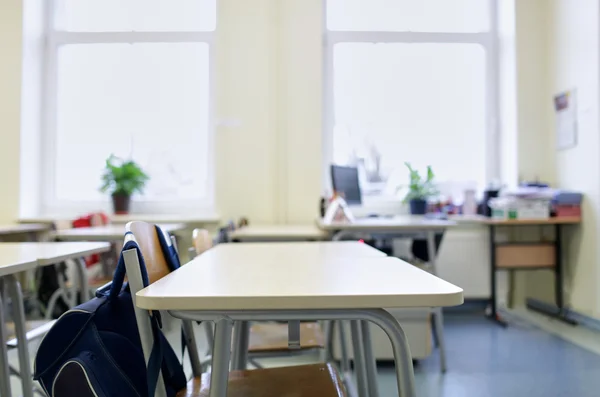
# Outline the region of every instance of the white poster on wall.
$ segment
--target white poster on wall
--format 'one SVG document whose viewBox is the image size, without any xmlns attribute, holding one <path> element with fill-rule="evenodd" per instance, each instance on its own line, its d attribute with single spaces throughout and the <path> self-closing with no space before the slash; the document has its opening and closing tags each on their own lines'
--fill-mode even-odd
<svg viewBox="0 0 600 397">
<path fill-rule="evenodd" d="M 574 89 L 557 94 L 554 98 L 554 105 L 556 117 L 556 140 L 557 150 L 560 150 L 574 147 L 577 143 L 577 119 L 576 96 L 576 90 Z"/>
</svg>

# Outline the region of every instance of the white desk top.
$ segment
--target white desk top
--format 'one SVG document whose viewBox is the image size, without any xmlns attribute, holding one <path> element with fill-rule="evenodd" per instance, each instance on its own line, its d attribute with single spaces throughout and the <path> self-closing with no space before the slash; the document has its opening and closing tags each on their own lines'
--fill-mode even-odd
<svg viewBox="0 0 600 397">
<path fill-rule="evenodd" d="M 76 242 L 63 243 L 51 242 L 23 242 L 21 243 L 0 243 L 0 276 L 12 274 L 42 266 L 58 263 L 67 259 L 77 257 L 108 251 L 110 248 L 110 243 L 98 243 Z"/>
<path fill-rule="evenodd" d="M 242 241 L 276 241 L 280 240 L 284 241 L 297 240 L 324 240 L 328 234 L 314 225 L 250 225 L 236 230 L 229 234 L 230 238 Z"/>
<path fill-rule="evenodd" d="M 175 223 L 196 224 L 219 223 L 220 217 L 216 214 L 131 214 L 123 215 L 109 214 L 109 217 L 113 223 L 121 224 L 125 224 L 130 221 L 143 221 L 153 223 Z M 74 215 L 51 215 L 28 217 L 20 218 L 19 223 L 35 223 L 52 224 L 57 221 L 71 221 L 84 214 Z"/>
<path fill-rule="evenodd" d="M 321 219 L 317 219 L 317 226 L 322 230 L 328 231 L 341 230 L 347 230 L 373 232 L 382 231 L 382 232 L 405 231 L 416 231 L 439 230 L 444 230 L 449 227 L 456 226 L 456 222 L 447 220 L 442 220 L 428 219 L 422 216 L 400 216 L 388 218 L 364 218 L 356 219 L 353 223 L 337 222 L 326 223 Z"/>
<path fill-rule="evenodd" d="M 301 256 L 311 260 L 360 257 L 386 257 L 386 254 L 366 244 L 352 241 L 346 241 L 342 242 L 290 242 L 268 243 L 238 243 L 220 244 L 202 254 L 205 261 L 236 261 L 242 265 L 249 260 L 280 260 L 281 258 L 296 257 Z"/>
<path fill-rule="evenodd" d="M 29 233 L 42 232 L 47 231 L 51 228 L 47 224 L 33 223 L 30 224 L 20 224 L 4 225 L 0 225 L 0 235 L 7 235 Z"/>
<path fill-rule="evenodd" d="M 76 228 L 60 230 L 53 232 L 52 235 L 56 240 L 71 241 L 118 241 L 123 239 L 125 232 L 125 225 L 121 224 L 113 224 L 105 226 Z M 165 231 L 169 233 L 180 231 L 186 228 L 185 224 L 158 224 Z"/>
<path fill-rule="evenodd" d="M 396 258 L 386 257 L 352 257 L 342 258 L 314 257 L 299 255 L 283 255 L 278 258 L 264 258 L 260 255 L 238 260 L 220 259 L 224 256 L 203 254 L 184 266 L 137 293 L 136 303 L 140 308 L 167 310 L 262 310 L 391 308 L 453 306 L 463 303 L 463 290 L 455 286 Z"/>
</svg>

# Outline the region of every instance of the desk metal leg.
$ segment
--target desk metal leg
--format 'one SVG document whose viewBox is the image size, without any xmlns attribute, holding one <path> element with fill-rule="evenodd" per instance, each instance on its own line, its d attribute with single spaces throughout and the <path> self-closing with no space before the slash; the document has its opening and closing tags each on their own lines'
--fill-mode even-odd
<svg viewBox="0 0 600 397">
<path fill-rule="evenodd" d="M 234 351 L 232 355 L 231 364 L 232 370 L 245 370 L 247 366 L 250 325 L 248 321 L 236 321 L 234 324 Z"/>
<path fill-rule="evenodd" d="M 372 342 L 370 330 L 370 324 L 366 321 L 360 321 L 360 323 L 363 341 L 364 356 L 366 367 L 366 372 L 368 384 L 369 397 L 379 397 L 378 389 L 377 366 L 376 361 L 373 354 L 372 347 Z"/>
<path fill-rule="evenodd" d="M 202 368 L 197 345 L 194 332 L 193 326 L 190 320 L 182 320 L 182 327 L 183 333 L 182 335 L 185 339 L 186 345 L 188 348 L 188 352 L 192 369 L 194 377 L 201 376 L 202 372 Z M 185 357 L 182 357 L 182 363 Z"/>
<path fill-rule="evenodd" d="M 356 320 L 352 320 L 350 323 L 352 340 L 354 364 L 354 371 L 356 375 L 358 391 L 358 397 L 369 397 L 368 388 L 366 367 L 364 358 L 360 325 L 360 321 Z"/>
<path fill-rule="evenodd" d="M 443 332 L 443 317 L 441 308 L 438 308 L 433 311 L 434 322 L 432 325 L 436 343 L 439 349 L 441 373 L 445 373 L 447 368 L 445 345 Z M 438 275 L 437 268 L 437 254 L 435 246 L 435 231 L 429 231 L 427 234 L 427 245 L 429 261 L 433 274 L 437 276 Z"/>
<path fill-rule="evenodd" d="M 497 270 L 496 263 L 496 249 L 495 228 L 494 224 L 489 226 L 490 244 L 490 287 L 491 291 L 490 304 L 490 311 L 488 315 L 488 318 L 500 325 L 506 327 L 507 323 L 499 317 L 497 310 L 497 303 L 496 274 Z"/>
<path fill-rule="evenodd" d="M 530 309 L 555 318 L 572 325 L 578 325 L 578 322 L 568 316 L 568 311 L 564 306 L 564 291 L 563 287 L 564 279 L 563 268 L 561 228 L 560 224 L 556 224 L 555 228 L 555 302 L 556 306 L 551 305 L 535 299 L 527 298 L 527 307 Z"/>
<path fill-rule="evenodd" d="M 26 334 L 26 328 L 23 297 L 21 287 L 18 281 L 14 275 L 9 275 L 5 277 L 6 285 L 8 288 L 12 303 L 15 326 L 15 331 L 18 343 L 18 347 L 19 364 L 21 372 L 21 378 L 23 389 L 23 395 L 26 397 L 33 397 L 33 393 L 34 387 L 29 356 L 28 345 Z"/>
<path fill-rule="evenodd" d="M 228 318 L 222 318 L 216 322 L 214 344 L 213 348 L 212 363 L 210 397 L 227 397 L 229 369 L 229 363 L 231 355 L 231 335 L 233 326 L 233 322 Z"/>
<path fill-rule="evenodd" d="M 87 302 L 90 298 L 88 282 L 87 271 L 85 260 L 82 256 L 79 258 L 75 259 L 77 265 L 76 267 L 79 280 L 80 290 L 80 295 L 81 303 Z"/>
<path fill-rule="evenodd" d="M 435 308 L 433 312 L 434 323 L 435 325 L 434 330 L 439 350 L 441 372 L 445 373 L 447 369 L 446 354 L 444 335 L 443 326 L 443 314 L 441 308 Z"/>
<path fill-rule="evenodd" d="M 352 375 L 352 373 L 347 344 L 348 339 L 347 337 L 346 330 L 347 322 L 342 320 L 338 320 L 330 322 L 338 327 L 338 336 L 340 344 L 340 369 L 347 392 L 349 397 L 357 397 L 360 395 Z"/>
<path fill-rule="evenodd" d="M 3 342 L 7 340 L 7 334 L 5 321 L 4 314 L 4 307 L 2 299 L 2 294 L 0 294 L 0 340 L 3 343 L 0 343 L 0 396 L 11 396 L 10 377 L 8 357 L 6 344 Z"/>
</svg>

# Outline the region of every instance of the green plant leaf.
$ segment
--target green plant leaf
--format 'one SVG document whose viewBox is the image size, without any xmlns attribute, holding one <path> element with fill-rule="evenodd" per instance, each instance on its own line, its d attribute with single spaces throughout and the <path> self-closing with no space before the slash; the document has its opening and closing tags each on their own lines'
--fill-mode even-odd
<svg viewBox="0 0 600 397">
<path fill-rule="evenodd" d="M 409 171 L 409 190 L 404 200 L 406 202 L 413 200 L 426 200 L 430 197 L 437 195 L 438 191 L 434 183 L 435 176 L 431 166 L 427 166 L 427 177 L 424 181 L 419 173 L 419 172 L 412 167 L 410 163 L 406 162 L 404 163 Z"/>
<path fill-rule="evenodd" d="M 149 179 L 148 175 L 132 160 L 125 161 L 111 154 L 106 160 L 104 172 L 102 176 L 102 184 L 99 191 L 106 192 L 113 194 L 121 194 L 129 196 L 136 192 L 143 193 L 143 189 L 146 183 Z"/>
</svg>

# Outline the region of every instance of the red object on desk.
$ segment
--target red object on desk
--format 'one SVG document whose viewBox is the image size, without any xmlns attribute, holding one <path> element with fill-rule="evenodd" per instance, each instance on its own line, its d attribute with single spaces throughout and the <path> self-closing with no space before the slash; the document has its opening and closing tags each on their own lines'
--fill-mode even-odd
<svg viewBox="0 0 600 397">
<path fill-rule="evenodd" d="M 93 213 L 85 215 L 74 220 L 72 223 L 73 228 L 79 228 L 109 225 L 109 219 L 107 215 L 103 213 Z M 87 268 L 99 262 L 100 260 L 100 254 L 95 254 L 85 258 Z"/>
<path fill-rule="evenodd" d="M 556 205 L 554 208 L 556 218 L 557 217 L 580 217 L 581 215 L 581 206 L 575 205 Z"/>
</svg>

